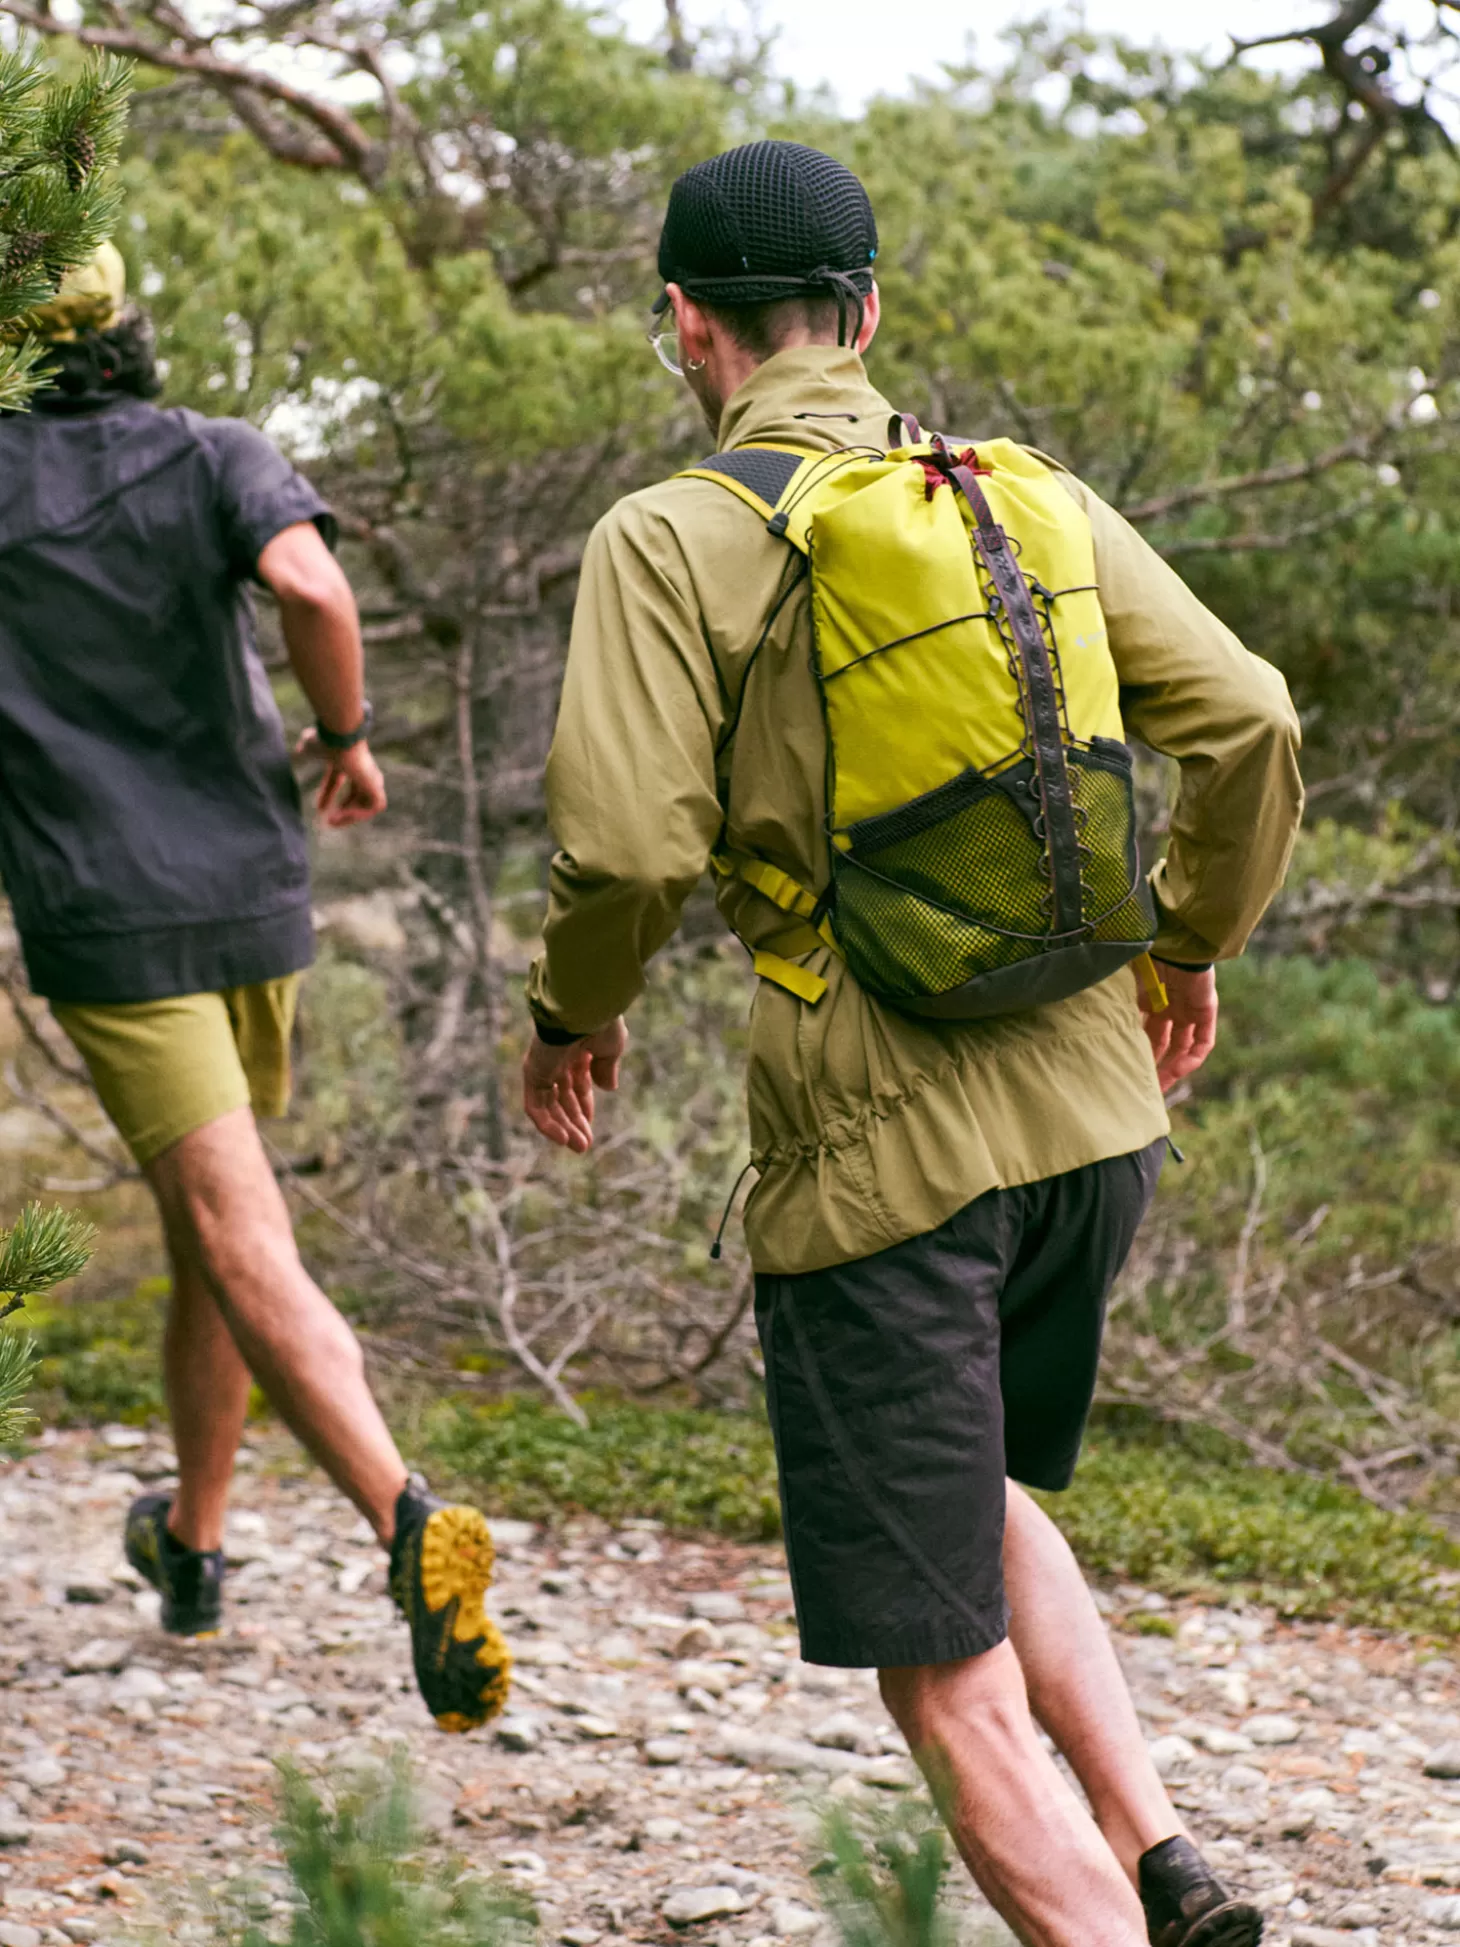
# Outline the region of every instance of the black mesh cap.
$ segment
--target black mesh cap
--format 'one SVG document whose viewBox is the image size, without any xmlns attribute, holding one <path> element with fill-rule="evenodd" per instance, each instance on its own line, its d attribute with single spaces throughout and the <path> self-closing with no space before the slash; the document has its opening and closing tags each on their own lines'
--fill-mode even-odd
<svg viewBox="0 0 1460 1947">
<path fill-rule="evenodd" d="M 711 303 L 756 304 L 809 291 L 845 296 L 849 288 L 864 298 L 871 287 L 879 236 L 865 187 L 850 170 L 822 152 L 793 142 L 765 140 L 733 149 L 688 169 L 673 185 L 659 246 L 658 267 L 662 280 L 679 284 L 690 297 Z"/>
</svg>

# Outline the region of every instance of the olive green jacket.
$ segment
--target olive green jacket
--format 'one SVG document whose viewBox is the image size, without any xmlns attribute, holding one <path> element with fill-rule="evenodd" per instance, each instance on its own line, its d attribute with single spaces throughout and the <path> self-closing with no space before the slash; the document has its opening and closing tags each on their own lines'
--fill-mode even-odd
<svg viewBox="0 0 1460 1947">
<path fill-rule="evenodd" d="M 677 478 L 627 497 L 596 526 L 585 555 L 561 707 L 547 774 L 549 816 L 557 842 L 543 952 L 530 973 L 529 1002 L 540 1021 L 585 1034 L 609 1023 L 643 991 L 646 962 L 668 940 L 718 841 L 768 859 L 810 887 L 826 884 L 825 731 L 810 662 L 809 603 L 790 548 L 747 506 L 710 481 Z M 752 1158 L 760 1173 L 745 1218 L 755 1268 L 793 1274 L 861 1257 L 931 1229 L 986 1190 L 1036 1180 L 1150 1144 L 1169 1127 L 1128 970 L 1066 1001 L 997 1020 L 960 1024 L 911 1019 L 868 997 L 827 948 L 805 959 L 830 985 L 814 1007 L 762 981 L 753 1004 L 748 1068 Z M 1099 588 L 1129 731 L 1181 765 L 1168 851 L 1153 879 L 1165 915 L 1156 953 L 1192 964 L 1238 953 L 1282 880 L 1301 814 L 1297 722 L 1281 675 L 1248 653 L 1132 528 L 1076 479 L 1060 475 L 1093 524 Z M 887 445 L 890 410 L 851 351 L 811 346 L 780 353 L 758 368 L 727 404 L 719 431 L 722 449 L 753 441 L 821 451 L 853 442 Z M 726 879 L 718 889 L 721 909 L 743 939 L 774 952 L 798 949 L 785 915 L 748 885 Z M 768 618 L 790 589 L 749 670 Z"/>
</svg>

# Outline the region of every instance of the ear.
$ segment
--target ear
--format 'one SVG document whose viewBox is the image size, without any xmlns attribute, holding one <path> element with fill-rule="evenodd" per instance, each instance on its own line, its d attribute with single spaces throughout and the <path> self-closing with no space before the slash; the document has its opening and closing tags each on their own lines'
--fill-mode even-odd
<svg viewBox="0 0 1460 1947">
<path fill-rule="evenodd" d="M 712 326 L 703 309 L 674 282 L 665 286 L 671 302 L 683 360 L 707 361 L 712 348 Z"/>
<path fill-rule="evenodd" d="M 876 334 L 880 321 L 880 291 L 875 279 L 865 302 L 862 325 L 857 337 L 855 348 L 859 354 L 867 350 Z"/>
</svg>

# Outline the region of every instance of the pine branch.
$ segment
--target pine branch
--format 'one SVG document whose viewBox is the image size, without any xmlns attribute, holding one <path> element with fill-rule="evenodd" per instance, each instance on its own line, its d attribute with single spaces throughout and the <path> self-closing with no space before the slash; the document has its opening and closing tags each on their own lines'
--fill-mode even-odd
<svg viewBox="0 0 1460 1947">
<path fill-rule="evenodd" d="M 0 1291 L 6 1298 L 0 1306 L 0 1321 L 8 1318 L 23 1307 L 26 1298 L 75 1277 L 90 1259 L 95 1239 L 94 1226 L 68 1211 L 30 1203 L 22 1212 L 12 1229 L 0 1236 Z M 13 1330 L 0 1330 L 0 1445 L 11 1443 L 25 1431 L 31 1419 L 21 1403 L 34 1377 L 39 1355 L 32 1339 Z"/>
<path fill-rule="evenodd" d="M 0 1239 L 0 1292 L 19 1299 L 47 1290 L 78 1275 L 92 1256 L 96 1234 L 93 1224 L 61 1208 L 45 1209 L 34 1201 L 24 1209 L 12 1229 Z"/>
<path fill-rule="evenodd" d="M 89 259 L 115 226 L 120 201 L 114 174 L 125 126 L 131 78 L 130 66 L 108 55 L 90 58 L 76 80 L 52 83 L 38 57 L 23 51 L 0 52 L 0 411 L 22 409 L 43 377 L 44 347 L 25 335 L 25 317 L 53 297 L 66 270 Z"/>
</svg>

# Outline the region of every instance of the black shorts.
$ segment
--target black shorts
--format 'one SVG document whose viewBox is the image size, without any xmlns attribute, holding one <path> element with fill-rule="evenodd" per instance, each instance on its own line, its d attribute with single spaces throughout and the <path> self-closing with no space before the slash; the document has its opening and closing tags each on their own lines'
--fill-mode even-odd
<svg viewBox="0 0 1460 1947">
<path fill-rule="evenodd" d="M 1006 1475 L 1033 1486 L 1062 1490 L 1072 1478 L 1095 1384 L 1107 1297 L 1152 1198 L 1166 1149 L 1165 1139 L 1147 1148 L 1022 1187 L 990 1191 L 934 1230 L 866 1258 L 811 1274 L 756 1278 L 756 1311 L 778 1458 L 786 1540 L 803 1656 L 809 1662 L 846 1667 L 896 1667 L 944 1662 L 984 1653 L 1005 1638 L 1007 1620 L 1002 1571 Z"/>
</svg>

